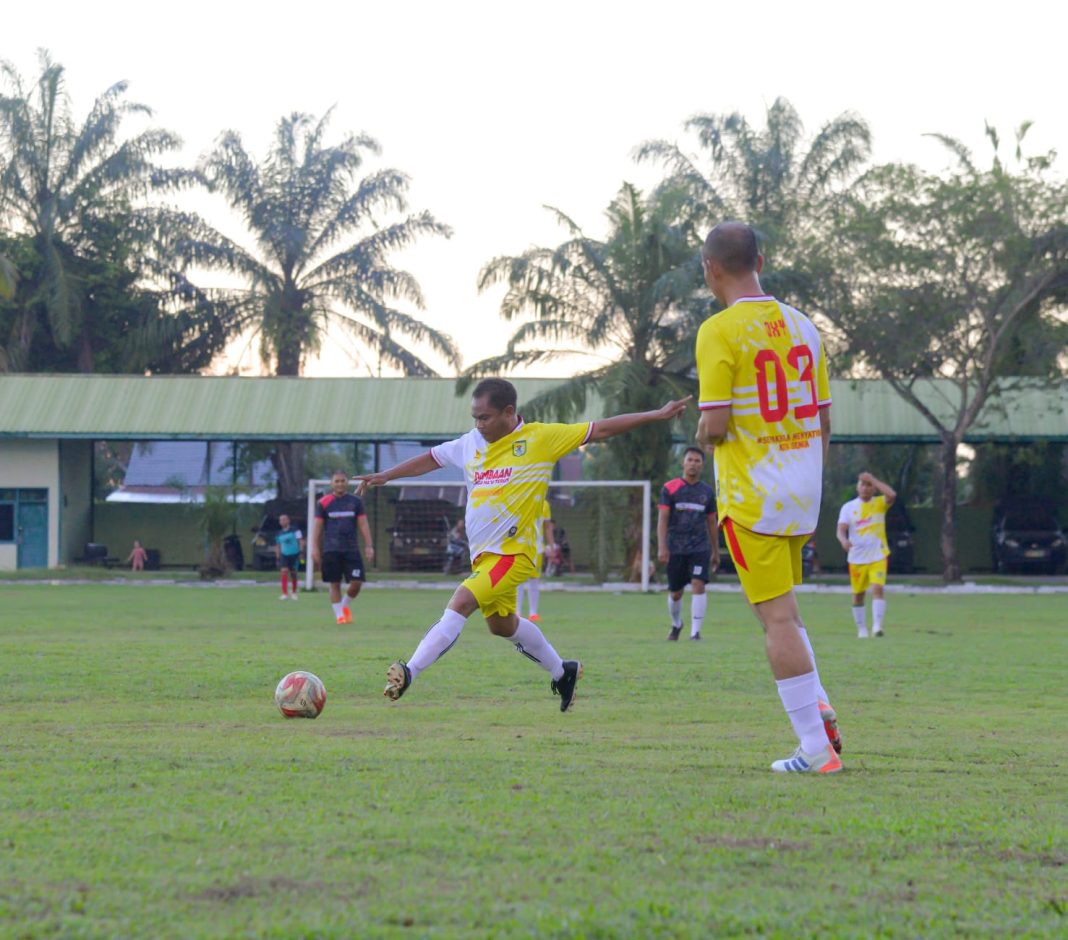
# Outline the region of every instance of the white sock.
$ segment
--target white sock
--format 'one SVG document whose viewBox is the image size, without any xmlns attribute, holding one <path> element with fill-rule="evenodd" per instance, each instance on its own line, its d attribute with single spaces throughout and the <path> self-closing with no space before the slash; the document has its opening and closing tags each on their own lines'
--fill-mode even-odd
<svg viewBox="0 0 1068 940">
<path fill-rule="evenodd" d="M 675 629 L 682 627 L 682 602 L 681 597 L 676 600 L 669 593 L 667 603 L 672 628 Z"/>
<path fill-rule="evenodd" d="M 342 615 L 343 606 L 339 601 L 338 603 L 332 603 L 332 607 L 336 618 L 340 618 Z"/>
<path fill-rule="evenodd" d="M 867 637 L 866 612 L 865 607 L 863 605 L 852 607 L 853 616 L 858 632 L 858 636 L 863 637 Z"/>
<path fill-rule="evenodd" d="M 810 756 L 819 754 L 827 747 L 828 741 L 818 706 L 818 685 L 815 672 L 811 672 L 801 675 L 776 681 L 782 704 L 790 719 L 803 752 Z"/>
<path fill-rule="evenodd" d="M 343 595 L 341 602 L 341 607 L 344 609 L 350 609 L 352 599 L 347 593 Z"/>
<path fill-rule="evenodd" d="M 830 700 L 822 684 L 820 679 L 815 655 L 805 627 L 801 625 L 799 632 L 808 652 L 813 665 L 813 669 L 816 679 L 817 692 L 820 700 L 830 704 Z"/>
<path fill-rule="evenodd" d="M 516 632 L 508 640 L 513 643 L 518 651 L 540 665 L 550 673 L 553 679 L 559 679 L 563 674 L 563 667 L 561 658 L 535 623 L 519 616 Z"/>
<path fill-rule="evenodd" d="M 694 594 L 691 599 L 691 637 L 696 636 L 700 634 L 707 606 L 707 594 Z"/>
<path fill-rule="evenodd" d="M 540 578 L 532 578 L 526 583 L 529 599 L 529 605 L 528 607 L 529 615 L 533 616 L 538 614 L 538 609 L 540 593 Z"/>
<path fill-rule="evenodd" d="M 457 612 L 447 608 L 440 619 L 428 629 L 407 664 L 413 680 L 446 653 L 458 639 L 466 622 L 466 618 Z"/>
<path fill-rule="evenodd" d="M 885 613 L 886 603 L 885 598 L 881 599 L 873 599 L 872 608 L 873 631 L 877 632 L 882 630 L 882 626 Z"/>
<path fill-rule="evenodd" d="M 523 603 L 524 593 L 528 582 L 522 582 L 517 587 L 517 600 L 516 609 L 517 615 L 522 615 Z"/>
</svg>

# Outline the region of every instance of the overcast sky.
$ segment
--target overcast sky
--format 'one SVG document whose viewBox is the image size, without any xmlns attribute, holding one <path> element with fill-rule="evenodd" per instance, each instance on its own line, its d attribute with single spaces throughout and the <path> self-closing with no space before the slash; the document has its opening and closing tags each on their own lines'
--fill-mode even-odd
<svg viewBox="0 0 1068 940">
<path fill-rule="evenodd" d="M 657 171 L 633 164 L 633 147 L 652 137 L 693 143 L 681 133 L 684 120 L 696 113 L 741 111 L 757 123 L 776 96 L 788 97 L 811 132 L 841 112 L 855 110 L 873 127 L 876 160 L 912 160 L 934 170 L 946 165 L 944 150 L 922 135 L 934 131 L 958 137 L 985 155 L 984 120 L 996 125 L 1009 142 L 1018 123 L 1032 119 L 1031 149 L 1068 151 L 1064 72 L 1065 8 L 1026 0 L 996 6 L 945 4 L 900 0 L 892 5 L 835 2 L 736 4 L 685 1 L 660 3 L 512 2 L 294 2 L 62 3 L 24 4 L 4 11 L 0 54 L 29 79 L 36 73 L 35 49 L 45 46 L 67 69 L 68 88 L 79 117 L 98 93 L 120 78 L 130 81 L 129 98 L 153 107 L 156 124 L 181 134 L 188 162 L 206 151 L 223 128 L 239 131 L 249 151 L 261 156 L 278 117 L 297 109 L 319 115 L 334 106 L 335 140 L 345 131 L 365 131 L 382 143 L 382 158 L 371 165 L 396 167 L 412 176 L 411 208 L 430 210 L 456 230 L 451 241 L 430 240 L 397 260 L 420 280 L 428 301 L 424 319 L 458 339 L 467 363 L 500 352 L 512 328 L 495 314 L 498 295 L 478 297 L 474 284 L 480 267 L 493 256 L 561 242 L 564 235 L 541 206 L 555 204 L 599 238 L 604 210 L 624 180 L 648 187 Z M 352 363 L 336 353 L 309 367 L 309 374 L 351 374 Z"/>
</svg>

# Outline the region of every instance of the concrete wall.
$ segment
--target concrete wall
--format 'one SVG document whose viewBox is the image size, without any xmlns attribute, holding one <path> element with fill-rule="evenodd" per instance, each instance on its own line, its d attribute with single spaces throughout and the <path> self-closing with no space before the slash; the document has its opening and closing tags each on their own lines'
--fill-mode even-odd
<svg viewBox="0 0 1068 940">
<path fill-rule="evenodd" d="M 0 488 L 31 488 L 48 490 L 48 566 L 55 567 L 59 561 L 60 527 L 60 490 L 58 444 L 57 440 L 38 440 L 4 439 L 0 444 Z M 14 570 L 17 566 L 17 546 L 13 543 L 0 544 L 0 570 Z"/>
</svg>

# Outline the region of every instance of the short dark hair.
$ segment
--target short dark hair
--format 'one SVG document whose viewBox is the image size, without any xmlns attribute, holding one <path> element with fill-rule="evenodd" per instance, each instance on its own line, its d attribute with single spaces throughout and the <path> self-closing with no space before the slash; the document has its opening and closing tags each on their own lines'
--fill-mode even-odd
<svg viewBox="0 0 1068 940">
<path fill-rule="evenodd" d="M 705 457 L 705 453 L 699 448 L 695 446 L 690 446 L 685 449 L 683 456 L 685 458 L 686 454 L 693 452 L 698 454 L 704 461 Z"/>
<path fill-rule="evenodd" d="M 490 407 L 503 412 L 508 406 L 517 407 L 517 393 L 515 387 L 506 380 L 498 378 L 489 378 L 481 380 L 472 391 L 472 400 L 485 397 Z"/>
<path fill-rule="evenodd" d="M 337 475 L 341 475 L 348 479 L 348 474 L 346 470 L 339 468 L 335 468 L 331 473 L 331 479 Z"/>
<path fill-rule="evenodd" d="M 741 222 L 729 221 L 715 226 L 707 236 L 702 248 L 702 257 L 706 260 L 714 261 L 730 274 L 738 275 L 748 273 L 756 270 L 759 251 L 756 233 L 750 225 Z"/>
</svg>

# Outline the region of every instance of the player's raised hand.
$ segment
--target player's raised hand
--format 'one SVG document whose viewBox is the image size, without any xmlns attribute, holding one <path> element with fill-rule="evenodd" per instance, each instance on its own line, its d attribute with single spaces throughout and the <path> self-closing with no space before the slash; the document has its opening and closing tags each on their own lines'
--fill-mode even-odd
<svg viewBox="0 0 1068 940">
<path fill-rule="evenodd" d="M 670 420 L 682 414 L 694 397 L 690 395 L 682 399 L 668 402 L 658 412 L 658 417 L 662 420 Z"/>
</svg>

